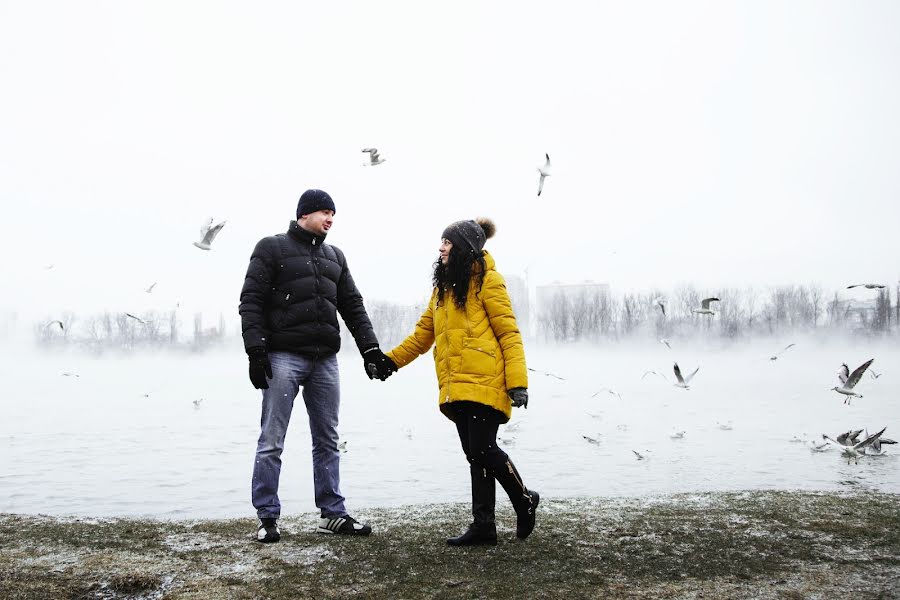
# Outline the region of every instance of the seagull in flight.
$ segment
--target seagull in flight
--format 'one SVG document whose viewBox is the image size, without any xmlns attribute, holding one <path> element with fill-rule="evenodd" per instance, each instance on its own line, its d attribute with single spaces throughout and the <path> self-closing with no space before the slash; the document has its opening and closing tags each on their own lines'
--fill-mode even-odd
<svg viewBox="0 0 900 600">
<path fill-rule="evenodd" d="M 142 319 L 130 313 L 126 312 L 127 313 L 123 313 L 128 317 L 137 321 L 142 324 L 143 324 L 147 323 Z"/>
<path fill-rule="evenodd" d="M 836 386 L 830 389 L 846 396 L 843 404 L 849 404 L 852 397 L 862 398 L 863 396 L 853 391 L 855 387 L 868 367 L 873 363 L 874 359 L 870 359 L 854 370 L 851 374 L 847 365 L 844 363 L 838 373 L 840 381 L 842 385 L 840 387 Z"/>
<path fill-rule="evenodd" d="M 644 460 L 646 457 L 638 452 L 634 450 L 632 450 L 633 454 L 636 456 L 637 460 Z"/>
<path fill-rule="evenodd" d="M 616 396 L 619 400 L 623 400 L 620 394 L 614 390 L 604 387 L 590 396 L 593 398 L 605 391 L 611 395 Z"/>
<path fill-rule="evenodd" d="M 873 370 L 875 369 L 869 369 L 868 371 L 872 379 L 877 379 L 884 373 L 878 373 Z"/>
<path fill-rule="evenodd" d="M 213 224 L 213 220 L 211 217 L 206 224 L 201 227 L 201 240 L 193 242 L 194 245 L 200 249 L 210 251 L 212 242 L 224 226 L 227 221 L 223 221 L 214 225 Z"/>
<path fill-rule="evenodd" d="M 545 154 L 546 159 L 545 164 L 541 167 L 536 167 L 540 174 L 539 186 L 537 196 L 540 196 L 543 188 L 545 178 L 551 175 L 550 171 L 551 165 L 549 154 Z"/>
<path fill-rule="evenodd" d="M 672 439 L 683 439 L 685 435 L 686 431 L 680 430 L 682 431 L 674 431 L 668 436 Z"/>
<path fill-rule="evenodd" d="M 57 323 L 61 331 L 65 331 L 65 329 L 64 325 L 61 321 L 57 320 L 53 320 L 51 321 L 44 326 L 47 327 Z"/>
<path fill-rule="evenodd" d="M 882 456 L 887 453 L 882 448 L 882 444 L 888 445 L 898 443 L 894 440 L 880 437 L 872 442 L 869 446 L 865 447 L 864 452 L 866 455 L 877 456 Z"/>
<path fill-rule="evenodd" d="M 386 159 L 380 156 L 377 148 L 366 148 L 361 151 L 364 153 L 369 153 L 369 162 L 365 163 L 364 162 L 364 166 L 376 166 L 386 161 Z"/>
<path fill-rule="evenodd" d="M 583 439 L 592 444 L 598 445 L 601 443 L 598 439 L 583 435 L 582 434 Z"/>
<path fill-rule="evenodd" d="M 791 343 L 774 355 L 770 357 L 770 361 L 776 361 L 780 355 L 789 349 L 795 346 L 796 345 L 795 343 Z"/>
<path fill-rule="evenodd" d="M 680 369 L 676 361 L 674 364 L 674 371 L 677 381 L 674 385 L 681 388 L 685 389 L 689 389 L 689 384 L 690 382 L 699 370 L 698 366 L 691 374 L 686 377 L 683 377 Z"/>
<path fill-rule="evenodd" d="M 848 286 L 846 289 L 852 289 L 858 287 L 864 287 L 867 289 L 883 289 L 886 287 L 884 284 L 870 283 L 863 284 L 856 284 Z"/>
<path fill-rule="evenodd" d="M 886 427 L 877 433 L 867 437 L 864 440 L 852 445 L 839 445 L 840 447 L 842 456 L 846 456 L 848 459 L 848 464 L 851 459 L 855 461 L 858 465 L 858 458 L 866 452 L 865 448 L 878 440 L 886 429 Z M 836 444 L 839 443 L 823 433 L 823 438 Z"/>
<path fill-rule="evenodd" d="M 532 368 L 528 368 L 529 371 L 540 373 L 544 374 L 546 376 L 553 377 L 559 380 L 561 380 L 565 381 L 565 378 L 559 376 L 549 372 L 538 371 L 538 370 Z"/>
<path fill-rule="evenodd" d="M 664 338 L 659 340 L 659 343 L 664 344 L 667 348 L 671 349 L 670 341 L 668 339 Z"/>
<path fill-rule="evenodd" d="M 152 293 L 153 289 L 157 284 L 157 282 L 153 282 L 149 287 L 144 290 L 145 292 L 149 294 Z"/>
<path fill-rule="evenodd" d="M 715 312 L 710 309 L 710 302 L 719 302 L 720 300 L 714 297 L 710 297 L 702 300 L 700 309 L 692 309 L 692 313 L 701 314 L 715 315 Z"/>
</svg>

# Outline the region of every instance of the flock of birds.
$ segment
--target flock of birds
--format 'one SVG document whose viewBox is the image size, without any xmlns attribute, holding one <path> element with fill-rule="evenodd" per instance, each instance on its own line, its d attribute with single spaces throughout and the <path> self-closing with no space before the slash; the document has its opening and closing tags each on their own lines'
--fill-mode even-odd
<svg viewBox="0 0 900 600">
<path fill-rule="evenodd" d="M 886 454 L 881 445 L 896 444 L 895 440 L 883 438 L 884 429 L 871 435 L 867 432 L 862 440 L 857 439 L 864 430 L 847 431 L 833 438 L 822 433 L 823 442 L 795 437 L 792 441 L 805 441 L 813 451 L 819 452 L 835 447 L 840 449 L 842 457 L 857 461 L 862 456 L 882 456 Z M 839 384 L 830 389 L 844 397 L 843 403 L 848 405 L 853 398 L 864 398 L 855 390 L 867 371 L 873 380 L 880 378 L 882 374 L 870 369 L 875 359 L 869 359 L 851 372 L 847 364 L 843 363 L 837 373 Z M 701 368 L 697 367 L 687 375 L 683 374 L 680 366 L 674 361 L 673 366 L 674 379 L 670 380 L 666 375 L 654 370 L 645 371 L 642 376 L 642 380 L 651 375 L 655 376 L 680 389 L 689 390 L 692 381 Z M 691 313 L 711 316 L 717 314 L 711 307 L 713 302 L 722 302 L 718 297 L 709 297 L 702 300 L 699 308 L 692 308 Z M 622 396 L 615 389 L 602 387 L 589 397 L 594 398 L 601 394 L 605 393 L 622 400 Z M 847 288 L 884 289 L 886 285 L 875 283 L 863 283 L 847 286 Z M 769 361 L 775 362 L 786 352 L 795 347 L 796 343 L 791 343 L 769 357 Z M 530 368 L 528 370 L 563 381 L 567 379 L 553 373 Z M 665 301 L 661 298 L 654 301 L 663 317 L 667 317 Z M 582 439 L 591 444 L 600 445 L 600 439 L 582 434 Z M 673 439 L 684 439 L 685 431 L 674 431 L 669 437 Z M 716 423 L 720 430 L 730 430 L 734 427 L 729 423 Z M 638 460 L 645 460 L 647 455 L 631 450 Z M 665 338 L 658 341 L 672 350 L 671 341 Z"/>
</svg>

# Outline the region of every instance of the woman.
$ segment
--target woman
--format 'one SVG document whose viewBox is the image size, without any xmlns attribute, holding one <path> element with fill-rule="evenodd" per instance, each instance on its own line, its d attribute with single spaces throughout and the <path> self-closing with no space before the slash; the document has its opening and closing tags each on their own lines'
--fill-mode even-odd
<svg viewBox="0 0 900 600">
<path fill-rule="evenodd" d="M 524 539 L 533 531 L 539 494 L 528 490 L 506 453 L 496 445 L 498 426 L 509 421 L 512 406 L 527 406 L 527 373 L 522 340 L 503 278 L 495 269 L 493 258 L 483 249 L 486 239 L 492 237 L 496 228 L 491 220 L 479 219 L 454 222 L 443 231 L 439 258 L 434 264 L 432 296 L 413 333 L 387 355 L 397 368 L 402 368 L 435 345 L 434 356 L 439 389 L 439 405 L 441 412 L 455 423 L 471 472 L 473 522 L 465 532 L 446 541 L 452 546 L 495 545 L 497 541 L 495 521 L 495 479 L 505 489 L 517 514 L 517 537 Z"/>
</svg>

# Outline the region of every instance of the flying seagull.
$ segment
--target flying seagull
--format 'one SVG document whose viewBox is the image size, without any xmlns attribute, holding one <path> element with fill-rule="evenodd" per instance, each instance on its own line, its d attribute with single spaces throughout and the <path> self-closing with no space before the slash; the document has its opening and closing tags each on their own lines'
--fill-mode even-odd
<svg viewBox="0 0 900 600">
<path fill-rule="evenodd" d="M 149 294 L 152 293 L 153 289 L 157 284 L 157 282 L 153 282 L 149 287 L 145 289 L 145 292 Z"/>
<path fill-rule="evenodd" d="M 682 375 L 681 371 L 676 361 L 674 364 L 674 371 L 677 381 L 674 385 L 681 388 L 685 389 L 689 389 L 689 384 L 690 382 L 699 370 L 699 366 L 689 375 L 685 379 Z"/>
<path fill-rule="evenodd" d="M 835 441 L 844 446 L 854 445 L 859 442 L 858 438 L 863 432 L 862 428 L 861 430 L 852 430 L 845 432 L 841 434 L 836 437 Z"/>
<path fill-rule="evenodd" d="M 553 377 L 559 380 L 565 380 L 565 378 L 559 376 L 549 372 L 538 371 L 538 370 L 532 368 L 528 368 L 529 371 L 540 373 L 544 374 L 546 376 Z"/>
<path fill-rule="evenodd" d="M 718 298 L 712 297 L 701 300 L 701 309 L 692 309 L 692 313 L 713 315 L 716 313 L 710 309 L 710 302 L 717 302 L 721 301 Z"/>
<path fill-rule="evenodd" d="M 582 435 L 583 439 L 592 444 L 599 445 L 600 441 L 597 439 L 588 436 Z"/>
<path fill-rule="evenodd" d="M 128 317 L 137 321 L 142 324 L 146 324 L 144 320 L 132 314 L 125 312 L 127 313 L 123 313 Z"/>
<path fill-rule="evenodd" d="M 875 369 L 869 369 L 869 373 L 872 379 L 877 379 L 884 373 L 878 373 L 873 370 Z"/>
<path fill-rule="evenodd" d="M 223 221 L 217 224 L 213 225 L 213 220 L 211 217 L 206 224 L 201 227 L 201 240 L 193 242 L 195 246 L 203 250 L 211 250 L 210 245 L 226 223 L 228 221 Z"/>
<path fill-rule="evenodd" d="M 376 166 L 386 161 L 386 159 L 380 156 L 377 148 L 366 148 L 361 151 L 364 153 L 369 153 L 369 162 L 365 163 L 364 162 L 364 166 Z"/>
<path fill-rule="evenodd" d="M 669 340 L 665 338 L 659 340 L 659 343 L 664 344 L 667 348 L 671 349 L 671 346 Z"/>
<path fill-rule="evenodd" d="M 868 367 L 873 363 L 874 359 L 870 359 L 856 369 L 850 375 L 848 366 L 843 363 L 839 373 L 839 379 L 842 385 L 841 387 L 836 386 L 830 389 L 846 396 L 844 403 L 848 405 L 852 397 L 862 398 L 863 396 L 853 391 L 855 387 Z"/>
<path fill-rule="evenodd" d="M 611 395 L 616 396 L 619 400 L 623 400 L 620 394 L 614 390 L 604 387 L 590 396 L 593 398 L 605 391 Z"/>
<path fill-rule="evenodd" d="M 774 355 L 770 357 L 770 361 L 776 361 L 781 354 L 796 345 L 795 343 L 791 343 Z"/>
<path fill-rule="evenodd" d="M 546 159 L 545 164 L 541 167 L 536 167 L 540 174 L 539 186 L 537 196 L 540 196 L 543 188 L 545 178 L 551 175 L 550 171 L 551 165 L 549 157 L 549 154 L 545 154 Z"/>
<path fill-rule="evenodd" d="M 644 460 L 646 457 L 643 455 L 634 450 L 632 450 L 638 461 L 639 460 Z"/>
<path fill-rule="evenodd" d="M 48 327 L 54 324 L 58 324 L 60 330 L 65 331 L 65 329 L 64 325 L 61 321 L 57 320 L 53 320 L 51 321 L 44 326 Z"/>
<path fill-rule="evenodd" d="M 685 435 L 685 431 L 681 430 L 682 431 L 674 431 L 668 436 L 672 439 L 683 439 Z"/>
<path fill-rule="evenodd" d="M 858 465 L 858 458 L 865 453 L 865 448 L 877 441 L 886 429 L 885 427 L 882 430 L 853 445 L 848 445 L 846 446 L 840 445 L 842 456 L 846 456 L 848 459 L 848 464 L 852 458 Z M 823 433 L 823 438 L 834 443 L 838 443 Z"/>
<path fill-rule="evenodd" d="M 856 284 L 848 286 L 846 289 L 852 289 L 858 287 L 864 287 L 867 289 L 883 289 L 886 287 L 884 284 L 870 283 L 863 284 Z"/>
</svg>

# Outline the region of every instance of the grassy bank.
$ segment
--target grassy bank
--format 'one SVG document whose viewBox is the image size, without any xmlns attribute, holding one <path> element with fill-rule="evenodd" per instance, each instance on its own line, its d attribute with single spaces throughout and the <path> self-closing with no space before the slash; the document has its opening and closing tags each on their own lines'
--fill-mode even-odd
<svg viewBox="0 0 900 600">
<path fill-rule="evenodd" d="M 252 519 L 188 522 L 175 521 L 66 519 L 0 514 L 0 598 L 156 598 L 177 599 L 262 598 L 608 598 L 613 597 L 732 598 L 900 598 L 900 495 L 848 495 L 772 492 L 682 495 L 648 499 L 543 501 L 536 531 L 525 543 L 514 539 L 514 514 L 502 508 L 498 515 L 499 546 L 491 548 L 448 548 L 443 539 L 462 530 L 468 521 L 466 505 L 421 506 L 359 512 L 376 530 L 369 538 L 330 537 L 312 533 L 313 515 L 282 520 L 282 542 L 265 546 L 253 542 L 255 523 Z"/>
</svg>

